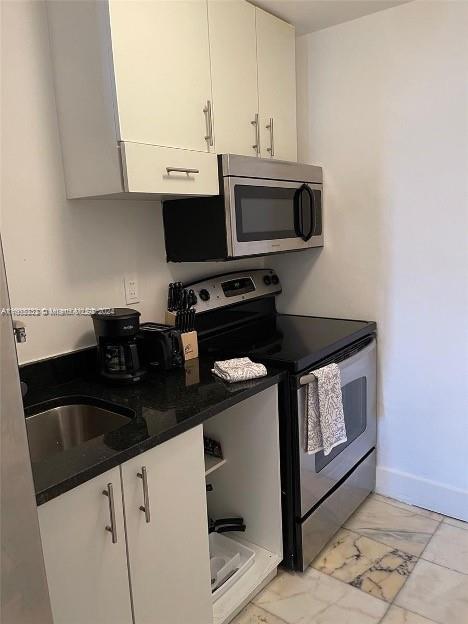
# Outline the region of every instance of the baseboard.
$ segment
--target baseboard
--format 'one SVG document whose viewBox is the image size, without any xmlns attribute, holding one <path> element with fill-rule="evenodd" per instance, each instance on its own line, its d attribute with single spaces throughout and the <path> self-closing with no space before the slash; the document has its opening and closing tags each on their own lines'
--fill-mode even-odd
<svg viewBox="0 0 468 624">
<path fill-rule="evenodd" d="M 468 490 L 455 488 L 443 483 L 433 481 L 408 473 L 381 466 L 377 466 L 376 491 L 381 494 L 409 504 L 417 506 L 468 522 Z"/>
</svg>

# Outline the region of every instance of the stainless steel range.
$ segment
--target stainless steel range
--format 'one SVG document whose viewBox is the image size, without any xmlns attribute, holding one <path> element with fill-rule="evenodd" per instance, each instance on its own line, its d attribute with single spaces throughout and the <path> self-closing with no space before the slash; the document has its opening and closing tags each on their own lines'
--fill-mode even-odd
<svg viewBox="0 0 468 624">
<path fill-rule="evenodd" d="M 376 326 L 373 322 L 278 314 L 274 297 L 282 291 L 278 275 L 268 268 L 220 275 L 191 284 L 197 295 L 197 324 L 201 351 L 217 359 L 234 356 L 247 355 L 270 366 L 283 369 L 287 375 L 280 388 L 280 429 L 283 506 L 284 566 L 303 571 L 327 542 L 372 490 L 375 484 L 376 406 Z M 310 371 L 335 361 L 340 366 L 344 412 L 348 439 L 326 456 L 321 452 L 309 456 L 304 449 L 305 389 Z"/>
</svg>

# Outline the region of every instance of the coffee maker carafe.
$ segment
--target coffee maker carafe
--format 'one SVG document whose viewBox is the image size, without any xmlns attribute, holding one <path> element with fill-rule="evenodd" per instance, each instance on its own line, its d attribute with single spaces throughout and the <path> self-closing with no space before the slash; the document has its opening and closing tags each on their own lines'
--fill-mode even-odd
<svg viewBox="0 0 468 624">
<path fill-rule="evenodd" d="M 114 308 L 112 313 L 94 313 L 92 317 L 96 336 L 98 343 L 98 362 L 99 372 L 105 379 L 117 382 L 126 383 L 138 382 L 145 374 L 145 370 L 140 367 L 140 363 L 137 346 L 136 337 L 139 331 L 139 320 L 140 314 L 137 310 L 126 308 Z"/>
</svg>

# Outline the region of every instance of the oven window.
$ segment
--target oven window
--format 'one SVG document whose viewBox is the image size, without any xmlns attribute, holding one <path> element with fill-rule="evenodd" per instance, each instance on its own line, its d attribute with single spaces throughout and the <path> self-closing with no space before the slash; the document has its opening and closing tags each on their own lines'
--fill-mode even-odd
<svg viewBox="0 0 468 624">
<path fill-rule="evenodd" d="M 235 205 L 237 236 L 237 240 L 241 242 L 246 241 L 271 240 L 296 237 L 294 226 L 294 195 L 297 189 L 293 188 L 274 187 L 266 186 L 235 185 Z"/>
<path fill-rule="evenodd" d="M 340 445 L 334 448 L 326 457 L 322 451 L 315 454 L 315 464 L 316 472 L 320 472 L 325 467 L 349 445 L 365 431 L 367 424 L 367 403 L 366 399 L 367 391 L 367 381 L 366 377 L 361 377 L 347 384 L 342 388 L 343 408 L 345 420 L 347 436 L 347 442 Z"/>
</svg>

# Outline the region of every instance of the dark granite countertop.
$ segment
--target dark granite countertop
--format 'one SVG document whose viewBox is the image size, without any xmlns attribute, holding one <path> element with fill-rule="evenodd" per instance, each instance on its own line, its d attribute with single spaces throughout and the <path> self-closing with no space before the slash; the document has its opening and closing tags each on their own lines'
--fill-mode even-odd
<svg viewBox="0 0 468 624">
<path fill-rule="evenodd" d="M 43 371 L 35 365 L 21 377 L 27 381 L 36 379 L 36 383 L 32 383 L 24 400 L 26 417 L 58 404 L 69 403 L 89 403 L 115 410 L 132 417 L 130 422 L 119 429 L 93 439 L 83 444 L 55 454 L 32 464 L 37 504 L 41 504 L 193 427 L 228 408 L 280 382 L 285 374 L 268 366 L 268 376 L 258 379 L 229 385 L 211 374 L 213 360 L 201 358 L 188 363 L 187 368 L 165 373 L 151 374 L 143 381 L 132 386 L 110 386 L 93 376 L 82 376 L 57 384 L 37 383 L 38 372 Z"/>
</svg>

